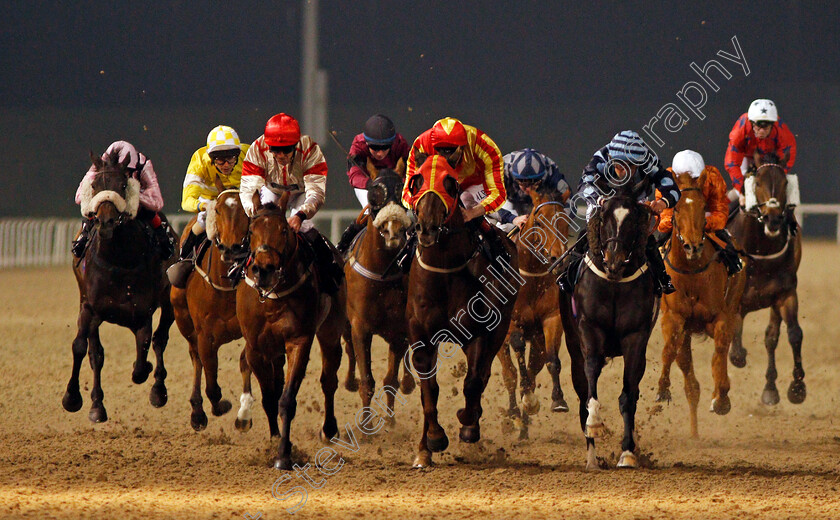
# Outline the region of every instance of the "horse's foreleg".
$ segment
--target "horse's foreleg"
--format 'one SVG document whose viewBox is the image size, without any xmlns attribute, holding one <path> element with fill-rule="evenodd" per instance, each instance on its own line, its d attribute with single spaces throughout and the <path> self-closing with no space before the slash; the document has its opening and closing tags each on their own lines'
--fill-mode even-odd
<svg viewBox="0 0 840 520">
<path fill-rule="evenodd" d="M 345 341 L 344 343 L 344 347 L 348 362 L 347 370 L 344 385 L 345 389 L 351 392 L 355 392 L 359 390 L 359 385 L 356 373 L 356 358 L 353 344 L 351 328 L 348 321 L 346 329 L 342 335 Z"/>
<path fill-rule="evenodd" d="M 720 415 L 725 415 L 731 410 L 731 403 L 728 394 L 730 387 L 730 380 L 728 376 L 728 368 L 727 355 L 733 336 L 733 324 L 730 317 L 722 315 L 714 322 L 713 329 L 713 333 L 715 345 L 715 350 L 712 357 L 712 373 L 715 384 L 715 388 L 712 401 L 711 410 Z"/>
<path fill-rule="evenodd" d="M 421 346 L 417 348 L 412 348 L 411 356 L 413 368 L 420 379 L 421 397 L 424 416 L 424 429 L 414 467 L 426 467 L 432 463 L 431 453 L 444 451 L 449 445 L 448 437 L 438 421 L 437 405 L 439 393 L 439 387 L 436 380 L 437 362 L 437 351 L 433 348 L 420 341 Z"/>
<path fill-rule="evenodd" d="M 624 366 L 623 389 L 619 399 L 619 408 L 624 420 L 624 433 L 622 441 L 622 453 L 617 465 L 620 468 L 633 468 L 637 467 L 635 436 L 635 416 L 639 394 L 639 385 L 646 369 L 646 346 L 649 335 L 647 331 L 633 333 L 627 336 L 622 341 L 622 351 L 624 355 Z"/>
<path fill-rule="evenodd" d="M 802 330 L 798 322 L 798 297 L 795 291 L 782 301 L 780 308 L 782 317 L 786 324 L 788 339 L 792 349 L 794 365 L 793 378 L 788 390 L 788 398 L 791 403 L 796 404 L 800 404 L 806 399 L 806 386 L 804 382 L 804 370 L 802 364 L 801 348 L 803 337 Z"/>
<path fill-rule="evenodd" d="M 141 384 L 145 382 L 153 369 L 152 364 L 147 360 L 148 352 L 152 338 L 152 317 L 150 314 L 141 326 L 133 330 L 135 336 L 136 348 L 136 359 L 133 366 L 132 381 L 136 384 Z"/>
<path fill-rule="evenodd" d="M 545 340 L 544 348 L 547 360 L 546 365 L 552 380 L 552 405 L 551 410 L 554 412 L 568 412 L 569 408 L 564 396 L 560 383 L 559 377 L 561 370 L 561 364 L 558 354 L 562 339 L 563 329 L 562 322 L 559 315 L 548 318 L 543 321 L 543 333 Z"/>
<path fill-rule="evenodd" d="M 274 372 L 271 361 L 264 358 L 261 354 L 256 352 L 250 345 L 246 345 L 246 355 L 247 361 L 258 381 L 261 392 L 261 403 L 267 418 L 271 437 L 280 437 L 280 432 L 278 425 L 278 401 L 279 397 L 275 390 Z"/>
<path fill-rule="evenodd" d="M 252 395 L 251 382 L 251 369 L 247 359 L 247 346 L 241 350 L 239 363 L 240 371 L 243 383 L 243 389 L 240 398 L 240 406 L 235 423 L 235 427 L 239 430 L 243 432 L 250 430 L 252 423 L 252 407 L 255 400 Z"/>
<path fill-rule="evenodd" d="M 697 412 L 699 401 L 700 387 L 693 368 L 693 361 L 691 347 L 691 335 L 684 333 L 678 349 L 676 360 L 684 376 L 684 387 L 690 410 L 690 421 L 691 437 L 698 438 L 698 428 Z"/>
<path fill-rule="evenodd" d="M 152 346 L 154 350 L 156 359 L 156 364 L 154 374 L 155 382 L 150 392 L 150 403 L 155 407 L 162 407 L 168 402 L 168 395 L 165 382 L 167 375 L 164 360 L 164 352 L 168 343 L 169 337 L 169 330 L 175 319 L 173 307 L 168 294 L 166 294 L 166 297 L 161 299 L 159 322 L 152 339 Z"/>
<path fill-rule="evenodd" d="M 278 456 L 275 462 L 275 469 L 291 470 L 293 465 L 291 458 L 292 444 L 290 438 L 290 425 L 296 414 L 297 395 L 305 375 L 306 367 L 308 363 L 313 339 L 312 337 L 302 337 L 286 341 L 286 353 L 289 363 L 288 374 L 279 403 L 282 433 Z"/>
<path fill-rule="evenodd" d="M 599 470 L 595 448 L 595 438 L 602 435 L 605 428 L 603 421 L 600 415 L 600 404 L 598 400 L 597 385 L 600 374 L 605 363 L 605 357 L 597 350 L 596 345 L 603 345 L 605 338 L 601 332 L 591 327 L 580 327 L 581 339 L 584 352 L 584 371 L 586 375 L 587 387 L 586 417 L 584 429 L 587 445 L 586 470 Z"/>
<path fill-rule="evenodd" d="M 516 359 L 519 372 L 519 379 L 520 391 L 523 397 L 528 393 L 533 392 L 533 384 L 530 379 L 527 367 L 527 363 L 525 358 L 526 342 L 522 330 L 516 329 L 511 332 L 507 340 Z"/>
<path fill-rule="evenodd" d="M 386 391 L 386 402 L 389 410 L 395 410 L 395 393 L 399 383 L 399 366 L 407 347 L 404 342 L 389 342 L 387 369 L 386 375 L 383 380 L 383 388 L 392 388 L 393 392 Z M 384 418 L 389 425 L 394 425 L 396 421 L 393 414 L 389 414 Z"/>
<path fill-rule="evenodd" d="M 192 408 L 190 422 L 193 429 L 199 432 L 207 427 L 207 417 L 203 409 L 203 401 L 201 393 L 201 378 L 203 369 L 195 339 L 189 337 L 189 352 L 193 367 L 193 390 L 189 400 Z"/>
<path fill-rule="evenodd" d="M 744 349 L 742 341 L 743 323 L 744 315 L 737 311 L 733 317 L 735 321 L 733 338 L 729 352 L 729 358 L 731 363 L 738 368 L 743 368 L 746 364 L 747 351 Z"/>
<path fill-rule="evenodd" d="M 358 364 L 360 379 L 359 394 L 364 407 L 369 407 L 375 388 L 375 382 L 372 374 L 371 361 L 371 346 L 372 334 L 358 322 L 353 324 L 352 329 L 352 342 L 356 360 Z"/>
<path fill-rule="evenodd" d="M 334 401 L 335 393 L 338 387 L 338 372 L 340 367 L 342 351 L 339 336 L 332 341 L 328 338 L 323 338 L 319 336 L 318 340 L 320 345 L 322 361 L 322 370 L 320 380 L 322 391 L 324 395 L 324 421 L 320 435 L 321 441 L 326 444 L 331 439 L 338 434 L 338 429 L 335 414 L 335 408 Z"/>
<path fill-rule="evenodd" d="M 518 417 L 520 414 L 516 397 L 517 377 L 516 370 L 513 364 L 510 354 L 510 348 L 507 341 L 500 349 L 497 355 L 501 365 L 503 381 L 509 396 L 509 408 L 506 413 L 510 417 Z"/>
<path fill-rule="evenodd" d="M 465 378 L 463 390 L 465 398 L 465 407 L 457 411 L 457 417 L 462 425 L 459 435 L 460 441 L 474 443 L 480 440 L 480 426 L 479 422 L 483 412 L 481 401 L 482 396 L 490 377 L 492 362 L 497 352 L 493 350 L 493 342 L 498 341 L 497 346 L 504 339 L 500 337 L 489 337 L 485 335 L 477 337 L 467 346 L 466 353 L 468 360 L 468 371 Z"/>
<path fill-rule="evenodd" d="M 70 412 L 75 412 L 81 409 L 83 402 L 79 388 L 79 383 L 80 367 L 88 349 L 87 343 L 90 332 L 90 328 L 93 317 L 91 309 L 84 304 L 81 304 L 77 327 L 77 334 L 72 344 L 73 362 L 71 377 L 68 383 L 65 394 L 62 400 L 62 404 L 65 409 Z"/>
<path fill-rule="evenodd" d="M 775 354 L 779 339 L 782 317 L 778 305 L 775 304 L 770 307 L 770 319 L 767 327 L 765 331 L 765 346 L 768 358 L 768 363 L 766 373 L 766 384 L 761 397 L 763 403 L 767 405 L 775 405 L 779 403 L 780 399 L 776 384 L 777 374 Z"/>
<path fill-rule="evenodd" d="M 207 330 L 198 335 L 197 347 L 201 362 L 204 368 L 205 384 L 205 393 L 211 404 L 211 410 L 214 416 L 220 416 L 225 414 L 232 408 L 232 404 L 227 400 L 222 398 L 222 390 L 218 383 L 218 351 L 220 346 Z"/>
<path fill-rule="evenodd" d="M 101 343 L 99 335 L 99 327 L 100 323 L 97 319 L 92 325 L 88 342 L 88 355 L 93 374 L 91 397 L 92 402 L 89 414 L 89 418 L 91 422 L 98 423 L 107 421 L 107 414 L 103 402 L 104 394 L 101 387 L 101 370 L 104 364 L 104 350 Z"/>
<path fill-rule="evenodd" d="M 678 350 L 687 334 L 684 330 L 685 320 L 679 315 L 670 311 L 666 311 L 663 316 L 661 324 L 661 328 L 664 340 L 662 356 L 662 372 L 658 384 L 658 392 L 656 398 L 656 402 L 671 402 L 670 383 L 670 373 L 672 364 L 677 356 Z"/>
</svg>

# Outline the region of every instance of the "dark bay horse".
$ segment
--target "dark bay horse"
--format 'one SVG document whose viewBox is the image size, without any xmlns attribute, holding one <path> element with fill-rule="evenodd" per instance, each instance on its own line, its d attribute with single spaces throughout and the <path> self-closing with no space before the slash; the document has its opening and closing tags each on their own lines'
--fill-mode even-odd
<svg viewBox="0 0 840 520">
<path fill-rule="evenodd" d="M 514 350 L 520 374 L 520 390 L 522 398 L 523 427 L 520 432 L 522 437 L 527 437 L 527 416 L 539 412 L 539 400 L 534 396 L 535 378 L 545 365 L 552 377 L 552 412 L 568 412 L 568 407 L 559 382 L 560 364 L 558 353 L 562 341 L 563 325 L 557 305 L 559 289 L 550 270 L 550 265 L 566 251 L 569 223 L 562 200 L 557 196 L 532 189 L 528 191 L 534 205 L 517 239 L 518 272 L 526 282 L 518 292 L 505 345 L 499 352 L 498 357 L 501 363 L 504 382 L 509 394 L 509 415 L 518 417 L 520 413 L 516 398 L 517 374 L 509 351 Z M 531 342 L 530 354 L 527 364 L 525 357 L 525 341 Z"/>
<path fill-rule="evenodd" d="M 207 234 L 209 241 L 201 246 L 194 270 L 190 274 L 184 289 L 171 288 L 171 298 L 178 328 L 189 343 L 189 351 L 193 366 L 193 391 L 189 401 L 192 407 L 190 424 L 197 432 L 207 427 L 207 417 L 203 409 L 201 393 L 201 379 L 203 371 L 206 381 L 205 393 L 210 401 L 213 415 L 220 416 L 228 412 L 232 406 L 229 400 L 222 399 L 222 390 L 218 383 L 218 349 L 224 344 L 242 337 L 239 322 L 236 315 L 236 283 L 231 281 L 227 275 L 234 262 L 240 260 L 249 254 L 247 248 L 242 247 L 236 252 L 220 245 L 219 236 L 224 233 L 232 248 L 240 244 L 247 235 L 249 222 L 240 202 L 238 190 L 225 190 L 207 206 Z M 243 374 L 244 391 L 240 399 L 243 409 L 236 422 L 237 428 L 247 431 L 251 424 L 250 405 L 254 402 L 250 390 L 250 372 L 243 349 L 240 358 L 240 369 Z M 182 239 L 187 240 L 194 218 L 185 228 Z"/>
<path fill-rule="evenodd" d="M 176 258 L 161 259 L 151 236 L 142 223 L 134 219 L 138 209 L 140 184 L 127 171 L 129 157 L 120 164 L 115 153 L 105 160 L 90 154 L 96 174 L 83 196 L 82 211 L 95 219 L 93 236 L 84 256 L 73 268 L 80 292 L 80 309 L 77 334 L 72 344 L 73 358 L 72 374 L 62 402 L 66 411 L 77 412 L 83 404 L 79 389 L 80 366 L 87 352 L 93 373 L 92 403 L 88 418 L 95 423 L 107 421 L 101 385 L 101 371 L 104 361 L 104 350 L 99 337 L 99 327 L 103 321 L 129 328 L 134 334 L 136 341 L 136 358 L 131 380 L 138 385 L 145 382 L 153 368 L 147 357 L 151 343 L 156 356 L 155 381 L 150 393 L 150 403 L 157 408 L 165 405 L 168 398 L 165 384 L 166 372 L 163 357 L 174 316 L 169 296 L 170 286 L 164 271 Z M 161 311 L 158 327 L 152 333 L 153 315 L 159 306 Z"/>
<path fill-rule="evenodd" d="M 684 375 L 686 396 L 690 407 L 691 437 L 698 437 L 697 412 L 700 386 L 694 373 L 691 346 L 691 334 L 704 334 L 714 339 L 715 346 L 712 361 L 712 371 L 715 389 L 713 393 L 711 410 L 722 415 L 728 413 L 731 406 L 728 394 L 730 385 L 727 369 L 727 354 L 739 319 L 738 310 L 747 275 L 743 270 L 729 277 L 725 265 L 716 260 L 718 254 L 712 243 L 713 238 L 706 231 L 706 201 L 703 191 L 707 174 L 705 170 L 698 179 L 687 173 L 674 175 L 682 196 L 675 207 L 673 217 L 673 232 L 667 246 L 666 267 L 677 291 L 662 297 L 663 316 L 661 322 L 664 340 L 662 373 L 659 382 L 657 401 L 670 401 L 670 368 L 675 359 Z"/>
<path fill-rule="evenodd" d="M 730 361 L 738 368 L 746 365 L 746 351 L 743 346 L 742 337 L 743 318 L 747 313 L 770 307 L 770 320 L 765 333 L 765 345 L 768 356 L 765 387 L 761 399 L 766 405 L 776 405 L 780 400 L 776 384 L 777 372 L 775 360 L 775 351 L 778 344 L 781 320 L 786 323 L 788 340 L 792 348 L 794 364 L 793 377 L 787 392 L 790 403 L 801 404 L 806 399 L 806 388 L 802 363 L 801 348 L 803 336 L 798 319 L 797 271 L 801 260 L 802 246 L 800 233 L 791 233 L 791 228 L 797 226 L 787 206 L 786 194 L 787 184 L 786 175 L 781 165 L 786 164 L 787 157 L 779 159 L 772 155 L 760 157 L 756 154 L 755 192 L 758 205 L 757 211 L 750 212 L 740 211 L 726 226 L 748 254 L 745 271 L 747 275 L 746 287 L 741 302 L 739 319 L 730 350 Z"/>
<path fill-rule="evenodd" d="M 337 293 L 332 295 L 322 293 L 320 276 L 313 263 L 314 256 L 304 243 L 305 239 L 288 225 L 285 215 L 289 197 L 287 192 L 281 197 L 279 206 L 269 204 L 263 207 L 257 193 L 253 199 L 258 212 L 249 225 L 251 261 L 246 271 L 245 282 L 238 285 L 236 300 L 236 311 L 245 340 L 247 361 L 259 383 L 262 395 L 262 406 L 267 416 L 271 437 L 281 436 L 276 469 L 292 470 L 290 428 L 297 409 L 297 394 L 304 377 L 314 339 L 317 335 L 322 355 L 322 371 L 320 381 L 325 400 L 325 419 L 320 434 L 323 443 L 337 435 L 338 431 L 334 410 L 334 397 L 338 384 L 337 374 L 341 360 L 341 335 L 346 323 L 345 308 L 346 286 L 342 283 Z M 282 437 L 278 424 L 278 406 L 282 424 Z M 288 374 L 283 373 L 288 357 Z"/>
<path fill-rule="evenodd" d="M 514 244 L 505 237 L 503 241 L 512 258 L 512 267 L 501 259 L 492 263 L 480 252 L 477 240 L 466 226 L 457 203 L 460 189 L 453 170 L 441 156 L 431 156 L 422 165 L 419 173 L 408 180 L 411 196 L 420 198 L 413 204 L 417 219 L 417 251 L 410 268 L 406 314 L 411 352 L 409 363 L 419 378 L 424 416 L 423 428 L 414 467 L 426 467 L 432 464 L 432 453 L 445 450 L 449 443 L 446 433 L 438 421 L 437 404 L 439 388 L 435 375 L 442 360 L 453 357 L 456 349 L 445 346 L 460 345 L 467 358 L 468 369 L 463 388 L 466 405 L 456 413 L 461 426 L 459 437 L 463 442 L 474 443 L 480 439 L 481 398 L 490 376 L 492 362 L 506 336 L 515 299 L 515 290 L 525 281 L 519 282 Z M 429 182 L 435 183 L 436 189 L 427 189 Z M 443 197 L 450 200 L 448 206 Z"/>
<path fill-rule="evenodd" d="M 639 392 L 639 385 L 646 368 L 646 347 L 657 315 L 655 282 L 647 267 L 644 246 L 652 228 L 650 209 L 636 201 L 636 196 L 618 195 L 606 200 L 588 224 L 587 232 L 590 248 L 581 265 L 582 270 L 572 296 L 560 291 L 560 309 L 571 359 L 572 382 L 580 400 L 579 415 L 587 446 L 587 469 L 598 469 L 594 439 L 602 435 L 605 427 L 600 416 L 597 388 L 598 379 L 607 357 L 624 356 L 623 388 L 619 400 L 619 408 L 624 421 L 624 430 L 618 467 L 633 468 L 637 466 L 635 435 L 635 415 Z"/>
<path fill-rule="evenodd" d="M 361 383 L 359 390 L 363 406 L 369 406 L 374 392 L 375 384 L 371 369 L 371 341 L 374 334 L 381 335 L 389 345 L 388 370 L 383 382 L 386 387 L 397 389 L 399 368 L 408 346 L 405 313 L 407 289 L 407 277 L 395 263 L 396 257 L 406 244 L 407 232 L 412 223 L 400 199 L 404 180 L 398 173 L 392 170 L 380 170 L 368 187 L 370 214 L 365 228 L 350 246 L 344 270 L 347 287 L 347 315 L 351 330 L 347 386 L 351 386 L 355 376 L 353 361 L 358 360 Z M 404 393 L 410 393 L 416 383 L 409 371 L 405 371 L 401 386 Z M 394 394 L 386 391 L 389 409 L 394 410 Z M 393 420 L 393 416 L 388 416 L 389 422 Z"/>
</svg>

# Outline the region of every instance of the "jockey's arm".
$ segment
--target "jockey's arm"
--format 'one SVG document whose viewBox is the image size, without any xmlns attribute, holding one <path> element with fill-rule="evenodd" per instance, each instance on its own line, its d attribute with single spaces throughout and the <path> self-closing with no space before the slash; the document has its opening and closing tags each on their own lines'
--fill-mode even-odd
<svg viewBox="0 0 840 520">
<path fill-rule="evenodd" d="M 479 216 L 496 211 L 506 200 L 506 191 L 503 178 L 503 157 L 497 145 L 483 132 L 479 132 L 477 136 L 474 151 L 477 169 L 483 167 L 483 185 L 485 193 L 485 197 L 480 204 L 482 211 Z"/>
<path fill-rule="evenodd" d="M 185 211 L 195 213 L 203 210 L 205 205 L 213 199 L 215 191 L 210 188 L 208 176 L 207 167 L 202 159 L 202 149 L 198 149 L 193 155 L 188 166 L 183 186 L 181 207 Z"/>
<path fill-rule="evenodd" d="M 163 206 L 163 199 L 155 172 L 151 160 L 147 160 L 139 175 L 140 189 L 140 205 L 145 208 L 151 211 L 157 212 L 161 210 Z"/>
</svg>

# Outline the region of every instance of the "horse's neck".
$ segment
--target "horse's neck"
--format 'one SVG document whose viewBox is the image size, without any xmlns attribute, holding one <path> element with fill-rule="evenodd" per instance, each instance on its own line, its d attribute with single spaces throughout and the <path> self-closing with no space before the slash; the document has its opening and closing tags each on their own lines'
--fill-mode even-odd
<svg viewBox="0 0 840 520">
<path fill-rule="evenodd" d="M 442 267 L 452 267 L 460 265 L 471 257 L 475 247 L 474 243 L 470 234 L 463 226 L 457 227 L 453 226 L 449 232 L 439 238 L 438 242 L 428 247 L 423 247 L 419 249 L 424 261 L 433 261 L 435 266 Z"/>
<path fill-rule="evenodd" d="M 146 250 L 149 246 L 140 223 L 135 221 L 129 221 L 114 228 L 111 238 L 105 239 L 98 232 L 94 251 L 101 259 L 117 267 L 132 268 L 144 262 L 145 256 L 151 252 Z"/>
<path fill-rule="evenodd" d="M 745 213 L 742 213 L 743 225 L 743 231 L 742 246 L 747 253 L 755 253 L 762 254 L 775 252 L 782 248 L 789 237 L 786 221 L 782 226 L 778 235 L 774 237 L 767 236 L 764 231 L 765 224 L 757 219 Z"/>
<path fill-rule="evenodd" d="M 541 261 L 540 257 L 543 256 L 542 251 L 536 251 L 530 247 L 521 239 L 532 227 L 525 225 L 519 234 L 519 240 L 517 240 L 517 247 L 518 265 L 520 269 L 531 272 L 541 272 L 547 269 L 549 264 Z M 552 240 L 551 235 L 547 239 Z"/>
<path fill-rule="evenodd" d="M 206 272 L 213 283 L 220 284 L 226 282 L 226 277 L 228 270 L 232 264 L 224 261 L 222 259 L 220 250 L 212 243 L 202 247 L 206 248 L 202 255 L 200 264 L 202 268 Z"/>
</svg>

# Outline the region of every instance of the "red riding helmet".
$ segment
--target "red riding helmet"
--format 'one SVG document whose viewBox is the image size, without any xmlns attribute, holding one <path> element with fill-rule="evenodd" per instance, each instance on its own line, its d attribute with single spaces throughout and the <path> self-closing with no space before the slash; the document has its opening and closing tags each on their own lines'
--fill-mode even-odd
<svg viewBox="0 0 840 520">
<path fill-rule="evenodd" d="M 271 146 L 288 146 L 296 144 L 300 140 L 301 134 L 299 124 L 295 118 L 284 113 L 280 113 L 270 118 L 265 125 L 264 138 L 266 145 Z"/>
<path fill-rule="evenodd" d="M 461 122 L 455 118 L 447 117 L 436 122 L 432 128 L 431 137 L 431 142 L 433 147 L 454 147 L 467 145 L 468 143 L 466 130 Z"/>
</svg>

